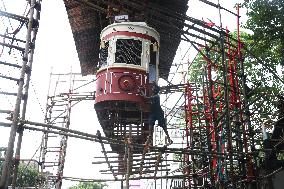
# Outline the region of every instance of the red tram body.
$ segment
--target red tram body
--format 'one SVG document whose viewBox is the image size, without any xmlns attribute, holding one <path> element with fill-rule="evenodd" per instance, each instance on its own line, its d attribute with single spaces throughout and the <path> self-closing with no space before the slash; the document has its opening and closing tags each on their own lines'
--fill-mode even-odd
<svg viewBox="0 0 284 189">
<path fill-rule="evenodd" d="M 103 129 L 106 136 L 117 139 L 122 140 L 126 137 L 131 134 L 133 142 L 140 143 L 145 142 L 148 135 L 148 124 L 149 108 L 144 98 L 139 93 L 138 89 L 143 89 L 148 96 L 150 84 L 158 81 L 158 76 L 159 54 L 158 52 L 160 40 L 158 32 L 142 22 L 123 22 L 111 24 L 101 31 L 101 42 L 99 68 L 96 75 L 96 83 L 95 106 L 99 121 Z M 121 148 L 114 144 L 111 146 L 113 150 L 119 152 Z"/>
</svg>

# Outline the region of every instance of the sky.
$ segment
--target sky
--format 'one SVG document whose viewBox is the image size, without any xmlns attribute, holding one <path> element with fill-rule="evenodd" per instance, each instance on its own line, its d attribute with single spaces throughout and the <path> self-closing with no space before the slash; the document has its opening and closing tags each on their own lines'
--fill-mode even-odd
<svg viewBox="0 0 284 189">
<path fill-rule="evenodd" d="M 80 72 L 80 66 L 72 34 L 68 20 L 63 1 L 53 0 L 47 0 L 42 2 L 42 10 L 39 31 L 37 36 L 32 75 L 31 87 L 29 93 L 30 94 L 27 112 L 27 119 L 32 121 L 43 122 L 46 103 L 46 98 L 48 89 L 49 77 L 51 67 L 54 72 L 58 73 L 76 72 Z M 68 147 L 64 172 L 65 176 L 85 178 L 94 178 L 98 177 L 98 171 L 100 167 L 90 164 L 101 150 L 100 145 L 93 142 L 85 141 L 73 138 L 69 138 L 68 143 Z M 71 125 L 70 128 L 93 134 L 96 134 L 96 130 L 101 130 L 100 126 L 97 120 L 92 101 L 87 101 L 77 105 L 72 111 Z M 219 26 L 219 15 L 217 9 L 211 7 L 197 0 L 189 0 L 189 4 L 188 15 L 200 19 L 207 20 L 207 17 Z M 25 131 L 21 153 L 23 158 L 27 159 L 31 158 L 40 145 L 42 133 L 31 131 Z M 0 5 L 2 11 L 4 1 L 8 12 L 22 14 L 24 10 L 25 0 L 21 0 L 22 2 L 18 0 L 1 0 Z M 182 59 L 189 44 L 182 42 L 177 52 L 174 63 L 185 62 L 196 54 L 193 50 Z M 223 27 L 228 27 L 230 31 L 236 30 L 236 18 L 222 11 L 222 21 Z M 7 146 L 9 134 L 9 128 L 0 128 L 0 147 Z M 241 2 L 238 0 L 224 0 L 219 3 L 230 10 L 235 11 L 235 4 Z M 5 104 L 6 108 L 13 107 L 15 102 L 14 99 L 8 99 L 2 95 L 0 98 L 1 105 Z M 63 189 L 77 183 L 63 181 Z M 241 10 L 242 22 L 246 19 L 245 14 L 245 10 Z M 7 84 L 0 78 L 0 85 L 2 88 Z M 91 85 L 85 90 L 93 91 L 95 86 Z M 0 24 L 0 31 L 3 32 L 3 28 Z M 0 116 L 1 122 L 4 116 Z M 210 0 L 216 4 L 217 1 Z M 37 153 L 34 158 L 38 157 Z M 17 74 L 16 70 L 13 74 Z M 16 85 L 13 89 L 15 91 Z M 91 77 L 86 79 L 92 79 Z"/>
</svg>

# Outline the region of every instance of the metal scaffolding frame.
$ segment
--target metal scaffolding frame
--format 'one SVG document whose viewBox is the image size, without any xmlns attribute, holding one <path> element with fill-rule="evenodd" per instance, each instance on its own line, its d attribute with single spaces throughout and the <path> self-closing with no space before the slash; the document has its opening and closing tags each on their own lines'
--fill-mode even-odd
<svg viewBox="0 0 284 189">
<path fill-rule="evenodd" d="M 46 108 L 45 121 L 43 121 L 47 124 L 54 125 L 64 128 L 68 130 L 70 126 L 71 122 L 71 110 L 79 103 L 83 101 L 89 100 L 93 100 L 94 92 L 86 92 L 84 87 L 94 82 L 95 80 L 88 77 L 82 77 L 80 73 L 71 73 L 61 74 L 50 73 L 49 89 L 48 92 Z M 48 128 L 44 128 L 49 132 L 44 132 L 42 139 L 41 150 L 41 172 L 43 179 L 41 187 L 50 187 L 55 186 L 56 189 L 60 189 L 62 184 L 62 180 L 66 153 L 68 136 L 62 135 L 58 133 L 50 133 L 54 129 Z"/>
</svg>

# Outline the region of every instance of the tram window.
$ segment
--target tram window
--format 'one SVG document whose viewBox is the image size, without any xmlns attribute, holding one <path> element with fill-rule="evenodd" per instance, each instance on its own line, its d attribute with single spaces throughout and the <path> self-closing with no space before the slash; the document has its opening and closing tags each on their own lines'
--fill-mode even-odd
<svg viewBox="0 0 284 189">
<path fill-rule="evenodd" d="M 152 64 L 156 65 L 156 61 L 157 51 L 154 51 L 154 45 L 152 45 L 154 44 L 150 45 L 150 64 Z"/>
<path fill-rule="evenodd" d="M 142 44 L 142 41 L 138 40 L 130 39 L 119 39 L 116 41 L 116 45 L 115 62 L 118 63 L 124 63 L 128 64 L 141 65 Z"/>
<path fill-rule="evenodd" d="M 149 82 L 151 83 L 155 81 L 156 81 L 156 59 L 157 53 L 158 52 L 154 51 L 154 45 L 152 45 L 154 44 L 150 45 L 150 56 L 149 71 Z"/>
<path fill-rule="evenodd" d="M 100 67 L 108 65 L 107 64 L 108 52 L 109 42 L 105 42 L 103 47 L 101 47 L 100 52 Z"/>
</svg>

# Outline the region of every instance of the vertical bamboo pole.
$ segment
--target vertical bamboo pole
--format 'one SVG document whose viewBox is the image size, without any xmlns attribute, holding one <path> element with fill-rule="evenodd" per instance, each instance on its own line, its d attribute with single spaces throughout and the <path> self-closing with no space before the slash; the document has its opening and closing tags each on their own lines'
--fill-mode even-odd
<svg viewBox="0 0 284 189">
<path fill-rule="evenodd" d="M 222 29 L 222 20 L 221 11 L 220 0 L 218 0 L 218 4 L 219 18 L 221 33 L 220 31 L 221 45 L 221 64 L 223 68 L 223 72 L 224 88 L 224 98 L 226 106 L 225 113 L 225 123 L 226 127 L 225 128 L 227 132 L 227 136 L 228 148 L 229 155 L 230 173 L 231 175 L 229 176 L 232 176 L 234 171 L 233 163 L 232 148 L 232 131 L 230 118 L 229 103 L 229 90 L 228 85 L 227 64 L 225 64 L 225 52 L 224 39 L 224 35 Z M 231 180 L 233 188 L 236 188 L 234 179 Z"/>
<path fill-rule="evenodd" d="M 243 102 L 244 100 L 245 110 L 245 114 L 246 118 L 245 119 L 247 123 L 243 126 L 243 133 L 244 145 L 247 153 L 248 148 L 247 150 L 249 144 L 248 143 L 246 133 L 247 135 L 246 126 L 247 124 L 249 139 L 250 137 L 250 143 L 251 151 L 254 151 L 255 147 L 254 134 L 253 129 L 251 124 L 250 115 L 249 106 L 247 106 L 248 102 L 247 93 L 244 86 L 246 85 L 246 78 L 244 70 L 243 57 L 242 58 L 241 47 L 240 31 L 239 14 L 239 4 L 237 4 L 237 16 L 238 14 L 237 21 L 237 30 L 238 50 L 238 54 L 240 62 L 241 79 L 242 85 L 242 92 L 244 95 Z M 247 170 L 248 168 L 247 176 L 249 179 L 249 181 L 254 174 L 253 171 L 253 167 L 252 160 L 251 156 L 246 154 L 247 158 Z M 256 163 L 256 155 L 253 156 L 253 157 Z"/>
<path fill-rule="evenodd" d="M 131 147 L 132 143 L 132 125 L 130 125 L 129 128 L 129 139 L 128 137 L 126 145 L 127 149 L 126 147 L 127 151 L 127 165 L 126 180 L 126 189 L 129 189 L 129 181 L 131 173 L 132 161 L 132 154 L 131 150 L 132 146 Z"/>
<path fill-rule="evenodd" d="M 26 85 L 25 83 L 24 92 L 24 97 L 22 110 L 21 115 L 21 119 L 24 120 L 25 120 L 26 111 L 27 107 L 28 97 L 28 93 L 31 76 L 31 72 L 32 68 L 34 51 L 35 46 L 35 42 L 37 33 L 37 28 L 32 28 L 31 32 L 34 31 L 33 33 L 32 43 L 30 44 L 34 46 L 31 47 L 29 59 L 27 66 L 28 69 L 26 70 L 27 74 Z M 17 131 L 19 132 L 18 137 L 18 138 L 15 156 L 15 160 L 18 161 L 20 158 L 20 153 L 22 141 L 23 133 L 23 129 L 19 128 L 21 129 Z M 12 183 L 12 189 L 15 189 L 17 177 L 18 175 L 18 169 L 19 163 L 16 163 L 14 169 L 14 171 Z M 35 14 L 36 21 L 38 21 L 40 13 L 38 9 Z"/>
</svg>

